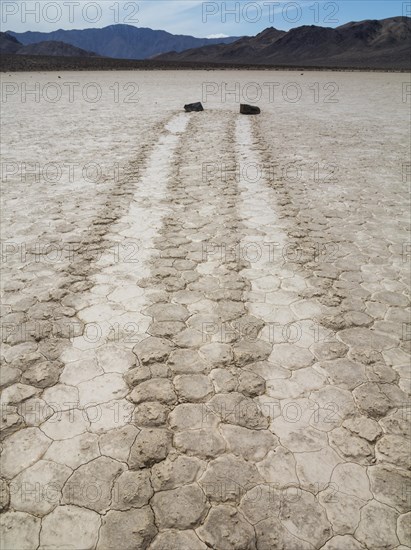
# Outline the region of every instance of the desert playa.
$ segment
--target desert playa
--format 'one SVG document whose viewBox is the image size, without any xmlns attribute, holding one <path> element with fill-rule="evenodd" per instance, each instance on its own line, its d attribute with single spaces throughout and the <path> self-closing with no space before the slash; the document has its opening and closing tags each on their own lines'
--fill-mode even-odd
<svg viewBox="0 0 411 550">
<path fill-rule="evenodd" d="M 181 71 L 4 73 L 2 110 L 3 136 L 2 189 L 2 425 L 1 508 L 2 548 L 23 550 L 207 550 L 404 550 L 410 547 L 410 408 L 409 195 L 411 178 L 408 122 L 411 94 L 408 74 L 322 71 Z M 239 103 L 250 103 L 261 108 L 260 116 L 240 116 Z M 184 113 L 183 104 L 202 100 L 204 112 Z"/>
</svg>

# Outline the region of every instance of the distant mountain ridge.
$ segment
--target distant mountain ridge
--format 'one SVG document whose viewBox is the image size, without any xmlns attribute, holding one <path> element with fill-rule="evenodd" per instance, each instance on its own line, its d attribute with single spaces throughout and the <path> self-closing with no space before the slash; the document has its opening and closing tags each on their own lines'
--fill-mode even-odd
<svg viewBox="0 0 411 550">
<path fill-rule="evenodd" d="M 188 50 L 180 53 L 174 52 L 158 56 L 154 59 L 166 61 L 215 62 L 224 63 L 282 65 L 291 66 L 309 66 L 389 68 L 407 69 L 411 67 L 411 17 L 395 17 L 381 20 L 368 20 L 357 22 L 351 22 L 336 28 L 330 28 L 314 26 L 303 26 L 292 29 L 287 32 L 270 27 L 254 37 L 244 37 L 231 44 L 210 46 Z"/>
<path fill-rule="evenodd" d="M 411 18 L 398 16 L 381 20 L 368 20 L 348 23 L 335 28 L 321 27 L 312 25 L 293 28 L 287 32 L 270 27 L 253 37 L 201 39 L 183 35 L 173 35 L 165 31 L 134 27 L 129 25 L 112 25 L 102 29 L 60 30 L 49 33 L 30 32 L 22 33 L 0 33 L 0 52 L 6 55 L 30 55 L 79 57 L 98 56 L 127 60 L 138 59 L 166 63 L 188 63 L 194 66 L 200 63 L 235 65 L 300 67 L 411 70 Z"/>
<path fill-rule="evenodd" d="M 0 54 L 13 54 L 17 52 L 23 45 L 14 37 L 4 32 L 0 32 Z"/>
<path fill-rule="evenodd" d="M 236 41 L 240 37 L 215 38 L 211 39 L 194 37 L 186 35 L 174 35 L 162 30 L 156 30 L 128 25 L 118 24 L 99 29 L 95 28 L 76 30 L 66 30 L 60 29 L 49 33 L 28 31 L 23 33 L 18 33 L 11 31 L 6 32 L 24 45 L 32 44 L 44 41 L 58 41 L 104 56 L 123 59 L 147 59 L 166 52 L 173 51 L 180 52 L 187 49 L 219 44 L 228 44 Z"/>
<path fill-rule="evenodd" d="M 73 57 L 85 57 L 96 56 L 95 52 L 89 52 L 71 45 L 58 41 L 44 41 L 37 43 L 24 46 L 13 36 L 12 36 L 7 33 L 0 32 L 0 53 L 3 54 L 29 55 L 48 56 Z"/>
</svg>

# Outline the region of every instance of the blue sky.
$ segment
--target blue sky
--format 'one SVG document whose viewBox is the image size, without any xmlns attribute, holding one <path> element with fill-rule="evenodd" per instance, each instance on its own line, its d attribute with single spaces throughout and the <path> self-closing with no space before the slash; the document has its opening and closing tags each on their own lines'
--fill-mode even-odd
<svg viewBox="0 0 411 550">
<path fill-rule="evenodd" d="M 350 21 L 368 19 L 379 19 L 401 15 L 411 16 L 411 1 L 383 0 L 315 0 L 283 1 L 260 0 L 256 1 L 240 0 L 213 1 L 191 0 L 57 0 L 1 0 L 1 29 L 22 32 L 27 30 L 38 31 L 50 31 L 62 28 L 66 29 L 94 27 L 98 28 L 117 23 L 124 23 L 156 29 L 163 29 L 175 34 L 188 34 L 199 37 L 214 36 L 231 36 L 254 35 L 270 26 L 285 30 L 302 25 L 317 25 L 335 27 Z"/>
</svg>

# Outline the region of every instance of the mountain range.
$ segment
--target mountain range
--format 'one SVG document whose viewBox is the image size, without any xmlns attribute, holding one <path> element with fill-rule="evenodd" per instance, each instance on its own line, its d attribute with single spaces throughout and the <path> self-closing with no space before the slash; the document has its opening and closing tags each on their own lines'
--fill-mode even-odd
<svg viewBox="0 0 411 550">
<path fill-rule="evenodd" d="M 136 27 L 131 25 L 118 24 L 99 29 L 93 28 L 78 30 L 57 30 L 49 33 L 28 31 L 23 33 L 18 33 L 7 30 L 7 34 L 15 37 L 23 46 L 45 41 L 56 41 L 66 43 L 86 51 L 94 52 L 100 56 L 124 59 L 146 59 L 170 51 L 181 52 L 188 49 L 202 47 L 207 45 L 226 44 L 236 41 L 240 37 L 213 38 L 215 39 L 199 38 L 186 35 L 174 35 L 162 30 L 153 30 L 149 28 Z"/>
<path fill-rule="evenodd" d="M 85 57 L 96 56 L 95 52 L 89 52 L 66 43 L 59 41 L 44 41 L 24 46 L 15 37 L 10 35 L 7 33 L 0 32 L 0 54 L 13 54 L 30 56 L 33 55 L 68 57 Z"/>
<path fill-rule="evenodd" d="M 12 32 L 0 33 L 0 52 L 5 56 L 38 56 L 49 57 L 96 58 L 102 61 L 92 62 L 92 66 L 117 63 L 133 60 L 143 60 L 156 66 L 160 63 L 163 67 L 184 65 L 194 67 L 206 64 L 216 66 L 263 66 L 291 67 L 379 69 L 411 70 L 411 17 L 393 17 L 388 19 L 351 22 L 335 28 L 313 26 L 303 26 L 284 31 L 270 27 L 252 37 L 233 37 L 214 39 L 197 38 L 127 25 L 113 25 L 102 29 L 60 30 L 49 33 L 33 32 L 18 33 Z M 15 66 L 14 61 L 9 59 L 5 64 Z"/>
<path fill-rule="evenodd" d="M 329 28 L 314 26 L 301 26 L 285 32 L 272 27 L 265 30 L 254 37 L 244 37 L 228 45 L 217 45 L 187 50 L 181 53 L 171 52 L 156 57 L 155 59 L 166 61 L 202 62 L 299 66 L 357 67 L 406 69 L 411 67 L 411 17 L 394 17 L 382 20 L 369 20 L 348 23 L 336 28 Z"/>
</svg>

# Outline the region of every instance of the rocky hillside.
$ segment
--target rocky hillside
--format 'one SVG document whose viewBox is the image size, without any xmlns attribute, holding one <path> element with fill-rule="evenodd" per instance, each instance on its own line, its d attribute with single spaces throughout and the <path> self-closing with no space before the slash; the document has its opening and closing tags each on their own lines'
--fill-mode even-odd
<svg viewBox="0 0 411 550">
<path fill-rule="evenodd" d="M 411 17 L 395 17 L 382 20 L 370 20 L 349 23 L 334 29 L 315 26 L 305 26 L 294 28 L 287 32 L 269 28 L 256 36 L 241 39 L 231 44 L 192 49 L 181 53 L 171 52 L 157 58 L 164 60 L 201 62 L 208 61 L 224 63 L 247 63 L 295 66 L 313 66 L 391 68 L 405 69 L 411 66 L 410 56 L 411 40 Z"/>
<path fill-rule="evenodd" d="M 48 56 L 71 57 L 85 57 L 96 56 L 95 52 L 90 52 L 63 42 L 55 41 L 45 41 L 24 46 L 14 37 L 6 33 L 0 33 L 0 54 L 13 54 L 29 56 Z"/>
</svg>

